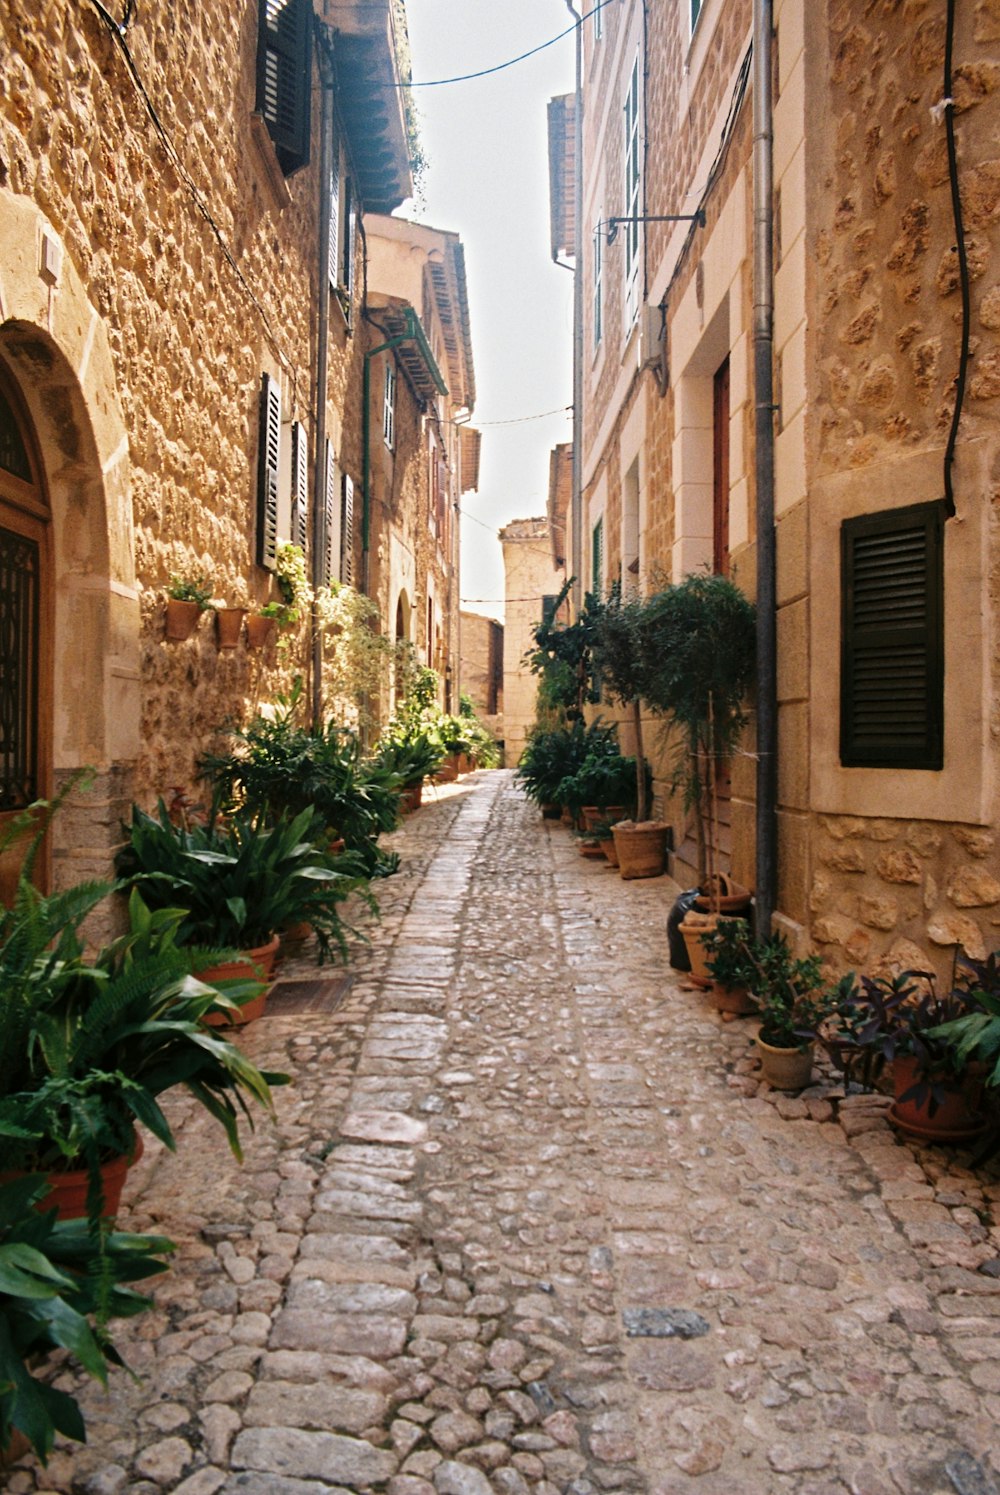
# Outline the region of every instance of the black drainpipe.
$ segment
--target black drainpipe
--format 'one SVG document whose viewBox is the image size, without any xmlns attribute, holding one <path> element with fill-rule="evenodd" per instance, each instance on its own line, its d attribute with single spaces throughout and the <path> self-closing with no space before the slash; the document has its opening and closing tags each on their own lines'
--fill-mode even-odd
<svg viewBox="0 0 1000 1495">
<path fill-rule="evenodd" d="M 944 470 L 945 511 L 948 518 L 954 517 L 956 512 L 953 489 L 952 470 L 965 393 L 970 347 L 970 280 L 962 214 L 954 123 L 954 103 L 952 95 L 952 60 L 955 24 L 955 0 L 948 0 L 943 89 L 943 99 L 952 208 L 956 239 L 962 306 L 962 326 L 960 360 L 956 382 L 955 405 L 945 453 Z"/>
<path fill-rule="evenodd" d="M 774 515 L 773 282 L 773 221 L 772 0 L 753 0 L 753 207 L 754 229 L 753 260 L 753 337 L 756 456 L 757 650 L 756 911 L 756 926 L 759 937 L 769 937 L 777 900 L 777 699 L 776 676 L 776 541 Z"/>
</svg>

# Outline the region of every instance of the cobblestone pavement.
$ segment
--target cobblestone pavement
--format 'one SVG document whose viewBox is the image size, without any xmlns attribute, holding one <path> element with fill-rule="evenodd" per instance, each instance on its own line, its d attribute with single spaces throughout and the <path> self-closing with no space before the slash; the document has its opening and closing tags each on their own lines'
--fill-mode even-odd
<svg viewBox="0 0 1000 1495">
<path fill-rule="evenodd" d="M 502 772 L 451 785 L 396 833 L 404 870 L 380 890 L 384 914 L 342 1006 L 331 1014 L 262 1019 L 241 1038 L 256 1061 L 295 1076 L 277 1095 L 277 1123 L 259 1122 L 241 1169 L 230 1158 L 217 1127 L 187 1103 L 178 1103 L 179 1154 L 151 1145 L 129 1183 L 127 1224 L 162 1229 L 180 1244 L 173 1268 L 156 1286 L 156 1310 L 124 1326 L 119 1341 L 139 1380 L 115 1373 L 109 1393 L 87 1387 L 88 1447 L 60 1446 L 47 1472 L 24 1464 L 7 1475 L 9 1491 L 202 1495 L 589 1495 L 628 1490 L 654 1495 L 897 1495 L 997 1495 L 1000 1485 L 1000 1282 L 997 1172 L 968 1172 L 966 1157 L 897 1142 L 876 1098 L 848 1098 L 826 1085 L 791 1099 L 757 1086 L 749 1020 L 724 1023 L 700 994 L 682 989 L 668 969 L 663 925 L 675 890 L 667 880 L 624 883 L 606 865 L 582 861 L 565 829 L 542 822 Z"/>
</svg>

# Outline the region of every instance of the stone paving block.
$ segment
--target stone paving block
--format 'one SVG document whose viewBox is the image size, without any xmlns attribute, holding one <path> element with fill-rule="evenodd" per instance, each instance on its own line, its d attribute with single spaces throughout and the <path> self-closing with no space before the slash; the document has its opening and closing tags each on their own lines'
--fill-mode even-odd
<svg viewBox="0 0 1000 1495">
<path fill-rule="evenodd" d="M 289 1475 L 298 1479 L 324 1479 L 330 1482 L 363 1485 L 386 1480 L 396 1472 L 398 1465 L 396 1455 L 388 1450 L 375 1448 L 365 1441 L 329 1433 L 283 1428 L 251 1428 L 240 1433 L 233 1447 L 232 1464 L 234 1468 L 251 1470 L 270 1475 Z"/>
</svg>

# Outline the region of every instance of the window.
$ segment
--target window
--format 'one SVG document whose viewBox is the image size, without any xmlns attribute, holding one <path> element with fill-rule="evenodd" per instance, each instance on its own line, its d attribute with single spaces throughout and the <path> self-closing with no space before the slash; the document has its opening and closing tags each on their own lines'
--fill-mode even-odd
<svg viewBox="0 0 1000 1495">
<path fill-rule="evenodd" d="M 395 416 L 396 372 L 389 354 L 386 364 L 385 373 L 383 410 L 383 436 L 385 444 L 391 451 L 395 447 Z"/>
<path fill-rule="evenodd" d="M 886 767 L 940 770 L 943 766 L 943 677 L 944 639 L 943 578 L 944 522 L 942 504 L 933 502 L 846 520 L 841 529 L 842 559 L 841 760 L 845 766 Z"/>
<path fill-rule="evenodd" d="M 630 331 L 638 316 L 639 300 L 639 219 L 641 212 L 639 114 L 639 60 L 637 56 L 633 66 L 624 111 L 625 181 L 625 206 L 624 301 L 625 331 Z"/>
<path fill-rule="evenodd" d="M 256 109 L 264 119 L 284 174 L 289 175 L 308 163 L 310 136 L 311 49 L 313 11 L 312 0 L 259 0 Z"/>
<path fill-rule="evenodd" d="M 591 591 L 598 597 L 603 596 L 604 542 L 603 517 L 593 526 L 592 537 Z"/>
<path fill-rule="evenodd" d="M 343 179 L 341 198 L 341 270 L 340 287 L 344 293 L 349 305 L 353 297 L 355 272 L 357 215 L 352 181 L 348 176 Z"/>
<path fill-rule="evenodd" d="M 602 289 L 603 267 L 603 213 L 600 213 L 595 227 L 593 237 L 593 342 L 595 349 L 601 343 L 603 330 L 603 294 Z"/>
</svg>

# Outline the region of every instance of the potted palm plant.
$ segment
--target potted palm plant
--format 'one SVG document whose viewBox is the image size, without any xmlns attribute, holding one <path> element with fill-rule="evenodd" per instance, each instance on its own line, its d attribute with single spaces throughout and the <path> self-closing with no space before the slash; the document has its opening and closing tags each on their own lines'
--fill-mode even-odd
<svg viewBox="0 0 1000 1495">
<path fill-rule="evenodd" d="M 220 946 L 240 951 L 247 979 L 270 981 L 282 927 L 306 921 L 317 935 L 318 959 L 329 958 L 335 946 L 345 957 L 348 929 L 337 906 L 356 892 L 373 912 L 375 905 L 356 863 L 317 844 L 325 838 L 325 826 L 312 808 L 292 818 L 282 817 L 269 827 L 243 812 L 224 822 L 215 816 L 206 825 L 174 825 L 162 800 L 154 816 L 134 806 L 127 842 L 116 858 L 116 868 L 128 887 L 137 888 L 152 909 L 179 908 L 185 911 L 176 936 L 180 946 Z M 211 964 L 199 970 L 204 979 L 211 979 Z"/>
<path fill-rule="evenodd" d="M 270 1109 L 270 1084 L 284 1082 L 285 1076 L 262 1074 L 235 1046 L 205 1031 L 201 1020 L 212 1011 L 229 1012 L 257 988 L 236 982 L 223 992 L 193 977 L 192 969 L 214 953 L 178 947 L 177 934 L 184 912 L 175 908 L 152 913 L 135 892 L 129 900 L 129 931 L 88 960 L 80 930 L 84 919 L 110 891 L 108 885 L 92 884 L 45 896 L 23 878 L 14 905 L 0 917 L 0 1134 L 6 1166 L 19 1172 L 48 1175 L 48 1189 L 65 1218 L 87 1214 L 92 1223 L 115 1213 L 126 1166 L 136 1147 L 135 1125 L 140 1122 L 171 1149 L 175 1140 L 157 1097 L 182 1083 L 223 1123 L 233 1151 L 239 1157 L 238 1115 L 250 1098 Z"/>
</svg>

